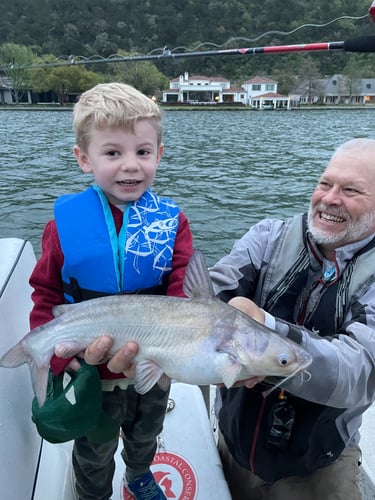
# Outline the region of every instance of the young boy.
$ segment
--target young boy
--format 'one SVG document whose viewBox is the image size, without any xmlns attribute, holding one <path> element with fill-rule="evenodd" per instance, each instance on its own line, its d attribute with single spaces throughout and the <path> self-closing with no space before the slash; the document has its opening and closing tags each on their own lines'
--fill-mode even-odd
<svg viewBox="0 0 375 500">
<path fill-rule="evenodd" d="M 132 87 L 123 83 L 99 84 L 83 94 L 75 106 L 73 114 L 73 124 L 76 135 L 75 156 L 82 171 L 93 175 L 95 183 L 82 193 L 61 196 L 56 202 L 54 211 L 55 219 L 47 223 L 42 238 L 42 253 L 30 279 L 34 304 L 30 319 L 31 327 L 34 328 L 52 319 L 52 307 L 65 301 L 76 302 L 104 295 L 120 293 L 136 293 L 164 294 L 184 297 L 182 286 L 186 266 L 192 253 L 192 237 L 187 218 L 172 200 L 157 197 L 150 189 L 163 153 L 161 111 L 154 102 Z M 169 391 L 162 390 L 157 384 L 143 396 L 137 394 L 127 377 L 109 372 L 105 364 L 97 366 L 102 379 L 103 395 L 103 407 L 122 429 L 123 447 L 122 456 L 126 465 L 126 476 L 123 494 L 125 500 L 136 499 L 158 500 L 166 498 L 153 478 L 150 468 L 156 449 L 156 437 L 161 432 Z M 99 445 L 84 437 L 75 440 L 72 457 L 76 492 L 80 500 L 110 500 L 114 470 L 114 456 L 118 443 L 118 437 Z M 67 368 L 76 369 L 80 366 L 76 359 L 64 359 L 54 356 L 51 361 L 51 369 L 55 375 Z"/>
</svg>

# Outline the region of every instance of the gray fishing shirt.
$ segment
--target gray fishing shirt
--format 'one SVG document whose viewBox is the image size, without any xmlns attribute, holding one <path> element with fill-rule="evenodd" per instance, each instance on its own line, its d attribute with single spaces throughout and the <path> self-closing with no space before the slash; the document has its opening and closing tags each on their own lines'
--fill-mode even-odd
<svg viewBox="0 0 375 500">
<path fill-rule="evenodd" d="M 238 295 L 249 297 L 266 310 L 266 324 L 274 328 L 280 335 L 291 338 L 300 344 L 312 355 L 313 361 L 308 370 L 310 376 L 298 375 L 282 385 L 286 390 L 303 399 L 331 407 L 346 409 L 337 419 L 336 424 L 343 441 L 348 445 L 358 443 L 362 414 L 375 399 L 375 251 L 371 244 L 374 235 L 363 240 L 338 248 L 332 255 L 332 260 L 326 260 L 308 234 L 303 220 L 306 216 L 301 214 L 287 220 L 266 219 L 253 226 L 241 239 L 235 242 L 231 252 L 209 270 L 216 294 L 227 300 Z M 292 317 L 285 321 L 269 313 L 268 305 L 272 309 L 272 301 L 280 291 L 278 285 L 288 286 L 288 275 L 292 275 L 300 269 L 305 269 L 307 277 L 294 304 L 289 305 Z M 306 328 L 307 320 L 318 306 L 324 309 L 324 288 L 331 285 L 330 281 L 336 282 L 335 305 L 335 318 L 328 318 L 333 330 L 320 336 L 318 331 Z M 300 320 L 302 307 L 304 320 Z"/>
</svg>

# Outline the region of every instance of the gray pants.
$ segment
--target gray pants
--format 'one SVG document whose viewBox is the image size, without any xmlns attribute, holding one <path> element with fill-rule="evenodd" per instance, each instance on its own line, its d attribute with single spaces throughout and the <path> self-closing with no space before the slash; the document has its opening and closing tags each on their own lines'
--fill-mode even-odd
<svg viewBox="0 0 375 500">
<path fill-rule="evenodd" d="M 162 390 L 156 384 L 149 392 L 142 396 L 135 392 L 133 386 L 129 386 L 127 390 L 116 389 L 112 392 L 103 392 L 103 408 L 118 424 L 122 428 L 123 444 L 122 456 L 126 466 L 126 475 L 128 480 L 132 480 L 147 472 L 153 460 L 156 450 L 156 438 L 162 429 L 169 393 Z M 76 482 L 76 490 L 80 500 L 109 500 L 112 494 L 112 483 L 115 467 L 114 455 L 119 441 L 118 437 L 103 444 L 94 444 L 84 437 L 75 440 L 72 457 L 72 461 Z"/>
<path fill-rule="evenodd" d="M 272 483 L 267 483 L 238 464 L 230 453 L 221 434 L 220 433 L 218 446 L 223 465 L 224 472 L 233 500 L 351 500 L 361 500 L 361 495 L 357 481 L 359 470 L 359 463 L 361 454 L 359 448 L 346 448 L 337 461 L 326 467 L 317 470 L 306 476 L 295 476 L 279 480 Z"/>
</svg>

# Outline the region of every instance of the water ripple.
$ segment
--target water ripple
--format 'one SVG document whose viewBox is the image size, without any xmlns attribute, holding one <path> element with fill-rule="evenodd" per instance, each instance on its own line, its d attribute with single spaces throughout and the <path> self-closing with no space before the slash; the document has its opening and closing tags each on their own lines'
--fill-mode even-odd
<svg viewBox="0 0 375 500">
<path fill-rule="evenodd" d="M 165 151 L 155 182 L 155 189 L 161 195 L 174 197 L 190 220 L 196 246 L 203 250 L 210 265 L 230 249 L 234 240 L 242 235 L 250 225 L 264 217 L 285 217 L 307 209 L 311 193 L 320 174 L 335 148 L 342 142 L 353 137 L 366 136 L 373 137 L 372 110 L 342 110 L 271 112 L 232 111 L 169 111 L 165 111 Z M 70 111 L 12 111 L 0 110 L 0 153 L 1 163 L 0 194 L 0 237 L 18 237 L 30 240 L 39 254 L 40 238 L 45 223 L 52 217 L 54 200 L 62 193 L 81 190 L 91 182 L 91 178 L 80 171 L 72 154 L 73 137 Z"/>
</svg>

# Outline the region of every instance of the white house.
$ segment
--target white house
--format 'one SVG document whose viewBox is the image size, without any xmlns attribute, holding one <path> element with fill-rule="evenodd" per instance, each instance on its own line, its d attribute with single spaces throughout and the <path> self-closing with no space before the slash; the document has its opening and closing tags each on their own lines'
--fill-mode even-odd
<svg viewBox="0 0 375 500">
<path fill-rule="evenodd" d="M 257 76 L 247 81 L 240 86 L 232 86 L 230 81 L 219 77 L 211 77 L 195 75 L 191 76 L 187 72 L 170 81 L 170 87 L 162 92 L 162 103 L 181 103 L 201 105 L 208 104 L 241 104 L 260 109 L 272 109 L 289 108 L 290 104 L 290 98 L 277 93 L 277 82 L 268 78 Z"/>
<path fill-rule="evenodd" d="M 245 82 L 242 86 L 246 93 L 247 99 L 246 104 L 252 107 L 260 109 L 273 109 L 290 108 L 290 97 L 282 95 L 277 92 L 277 88 L 278 82 L 269 78 L 256 76 Z"/>
<path fill-rule="evenodd" d="M 178 77 L 170 81 L 170 87 L 162 92 L 162 103 L 169 103 L 205 104 L 226 103 L 246 103 L 246 98 L 244 90 L 240 87 L 232 87 L 230 81 L 223 78 L 194 75 L 190 76 L 186 71 L 185 74 Z"/>
</svg>

